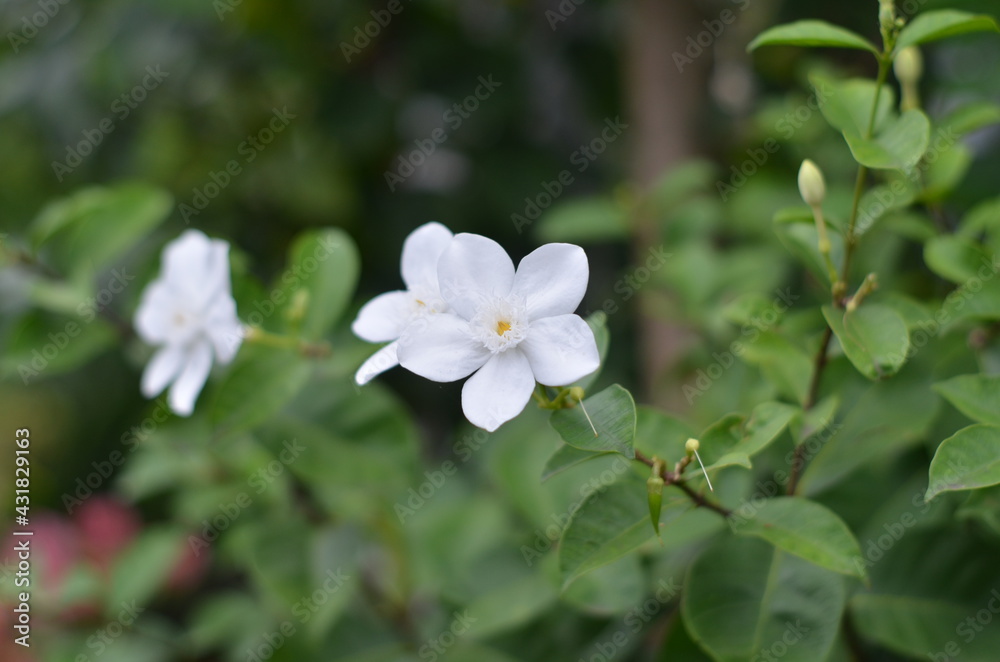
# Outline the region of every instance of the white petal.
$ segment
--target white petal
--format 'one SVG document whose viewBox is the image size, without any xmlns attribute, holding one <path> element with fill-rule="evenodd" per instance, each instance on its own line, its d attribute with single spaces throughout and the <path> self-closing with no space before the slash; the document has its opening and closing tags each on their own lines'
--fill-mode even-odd
<svg viewBox="0 0 1000 662">
<path fill-rule="evenodd" d="M 163 280 L 158 279 L 151 282 L 142 293 L 141 300 L 136 312 L 134 320 L 134 325 L 139 337 L 149 344 L 160 344 L 174 340 L 172 331 L 177 327 L 169 320 L 171 316 L 175 314 L 175 296 Z"/>
<path fill-rule="evenodd" d="M 485 300 L 508 295 L 514 280 L 514 267 L 509 257 L 500 245 L 488 238 L 473 234 L 462 233 L 456 236 L 442 255 L 438 264 L 438 274 L 440 291 L 444 299 L 458 315 L 468 320 L 472 319 L 479 304 Z"/>
<path fill-rule="evenodd" d="M 218 363 L 227 364 L 234 358 L 241 345 L 246 333 L 236 314 L 236 303 L 230 295 L 225 293 L 220 293 L 210 305 L 205 322 L 205 329 L 212 343 Z"/>
<path fill-rule="evenodd" d="M 465 383 L 462 393 L 463 410 L 468 420 L 477 426 L 491 432 L 495 430 L 503 423 L 517 416 L 529 401 L 536 384 L 527 357 L 515 348 L 495 355 Z"/>
<path fill-rule="evenodd" d="M 427 288 L 437 291 L 437 270 L 438 260 L 453 238 L 453 234 L 443 224 L 432 222 L 423 225 L 411 232 L 404 242 L 401 257 L 401 271 L 403 279 L 409 289 Z"/>
<path fill-rule="evenodd" d="M 355 380 L 358 385 L 365 385 L 375 377 L 380 374 L 398 365 L 397 348 L 399 342 L 393 342 L 381 348 L 365 361 L 358 370 L 355 375 Z"/>
<path fill-rule="evenodd" d="M 188 230 L 177 239 L 167 245 L 163 252 L 162 277 L 175 292 L 182 293 L 191 299 L 190 308 L 198 309 L 221 291 L 231 292 L 229 263 L 228 256 L 229 244 L 222 240 L 212 240 L 197 230 Z"/>
<path fill-rule="evenodd" d="M 481 343 L 473 337 L 468 322 L 451 313 L 436 313 L 419 318 L 407 326 L 400 338 L 397 352 L 400 364 L 408 370 L 433 381 L 448 382 L 464 378 L 485 364 L 492 354 Z"/>
<path fill-rule="evenodd" d="M 386 342 L 396 340 L 399 336 L 412 315 L 414 302 L 411 295 L 404 291 L 394 291 L 379 295 L 368 302 L 362 307 L 352 325 L 353 332 L 359 337 L 369 342 Z"/>
<path fill-rule="evenodd" d="M 179 346 L 168 345 L 158 350 L 148 363 L 143 373 L 141 383 L 141 391 L 145 397 L 150 398 L 154 397 L 163 391 L 166 386 L 175 378 L 182 369 L 185 353 Z"/>
<path fill-rule="evenodd" d="M 526 354 L 536 381 L 548 386 L 561 386 L 570 384 L 595 371 L 601 364 L 594 334 L 588 324 L 577 315 L 567 314 L 532 321 L 527 337 L 517 346 Z"/>
<path fill-rule="evenodd" d="M 550 243 L 540 247 L 522 259 L 518 267 L 511 292 L 525 298 L 529 320 L 574 312 L 582 300 L 587 287 L 589 276 L 589 266 L 586 254 L 579 246 L 562 243 Z"/>
<path fill-rule="evenodd" d="M 210 343 L 205 339 L 194 344 L 188 349 L 182 371 L 173 384 L 170 389 L 168 400 L 171 409 L 181 416 L 189 416 L 193 411 L 195 402 L 207 379 L 212 365 L 212 351 Z"/>
</svg>

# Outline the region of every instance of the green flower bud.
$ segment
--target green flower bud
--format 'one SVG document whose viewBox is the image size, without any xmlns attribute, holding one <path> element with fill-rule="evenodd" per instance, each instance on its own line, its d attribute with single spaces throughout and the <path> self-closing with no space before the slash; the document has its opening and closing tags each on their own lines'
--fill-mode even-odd
<svg viewBox="0 0 1000 662">
<path fill-rule="evenodd" d="M 665 483 L 663 479 L 659 474 L 657 470 L 658 463 L 654 463 L 654 473 L 647 481 L 647 494 L 649 511 L 651 523 L 657 536 L 660 536 L 659 521 L 661 512 L 662 496 L 662 491 Z"/>
<path fill-rule="evenodd" d="M 923 62 L 920 50 L 914 46 L 910 46 L 901 50 L 896 57 L 894 64 L 894 71 L 897 78 L 902 84 L 915 84 L 919 82 L 923 72 Z"/>
<path fill-rule="evenodd" d="M 826 194 L 825 183 L 822 173 L 815 163 L 808 159 L 802 162 L 798 175 L 798 185 L 800 194 L 805 202 L 811 207 L 816 207 L 822 204 Z"/>
<path fill-rule="evenodd" d="M 694 453 L 698 451 L 700 447 L 700 443 L 698 439 L 690 438 L 685 442 L 685 450 L 689 455 Z"/>
</svg>

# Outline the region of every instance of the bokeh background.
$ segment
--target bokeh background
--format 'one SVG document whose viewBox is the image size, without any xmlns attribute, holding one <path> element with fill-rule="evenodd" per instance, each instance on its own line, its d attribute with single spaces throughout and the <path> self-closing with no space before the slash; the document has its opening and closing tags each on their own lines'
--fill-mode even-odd
<svg viewBox="0 0 1000 662">
<path fill-rule="evenodd" d="M 68 507 L 63 496 L 121 445 L 123 436 L 154 410 L 137 389 L 147 352 L 127 324 L 164 244 L 190 226 L 231 241 L 237 296 L 243 306 L 285 267 L 291 242 L 304 230 L 335 225 L 356 240 L 361 258 L 360 284 L 347 315 L 328 339 L 335 352 L 327 376 L 339 384 L 330 425 L 359 405 L 349 375 L 371 349 L 348 333 L 352 314 L 369 296 L 398 287 L 401 242 L 414 227 L 432 220 L 495 238 L 517 259 L 547 240 L 574 241 L 588 249 L 592 279 L 581 313 L 606 309 L 612 341 L 601 382 L 630 384 L 639 397 L 700 423 L 759 399 L 754 369 L 738 364 L 705 396 L 692 400 L 682 390 L 735 334 L 724 305 L 744 294 L 790 285 L 805 298 L 822 299 L 822 288 L 791 263 L 771 230 L 774 211 L 798 203 L 794 174 L 806 156 L 824 164 L 834 205 L 848 202 L 854 165 L 841 140 L 810 107 L 809 72 L 821 67 L 839 75 L 874 75 L 867 53 L 776 48 L 748 55 L 745 44 L 769 25 L 806 17 L 824 19 L 877 39 L 875 0 L 802 3 L 789 0 L 593 0 L 529 1 L 467 0 L 195 1 L 5 0 L 0 12 L 0 230 L 6 255 L 0 278 L 0 418 L 5 450 L 16 427 L 32 430 L 32 508 L 48 549 L 36 555 L 53 598 L 36 604 L 39 644 L 29 652 L 0 643 L 3 660 L 212 660 L 242 660 L 271 620 L 241 634 L 238 625 L 268 611 L 261 580 L 227 553 L 194 557 L 150 543 L 136 551 L 140 532 L 168 524 L 198 528 L 199 513 L 224 500 L 197 444 L 201 428 L 170 427 L 187 464 L 156 477 L 157 459 L 130 475 L 116 467 L 79 509 Z M 174 197 L 169 218 L 114 266 L 137 277 L 71 348 L 36 378 L 24 380 L 18 372 L 41 338 L 73 317 L 37 308 L 23 293 L 40 268 L 19 260 L 30 225 L 48 204 L 84 188 L 136 181 L 162 188 Z M 454 500 L 477 514 L 453 523 L 443 515 L 425 525 L 442 558 L 488 575 L 494 563 L 473 554 L 503 540 L 510 549 L 558 510 L 509 452 L 475 456 Z M 275 659 L 397 659 L 360 656 L 410 628 L 437 631 L 390 607 L 413 600 L 448 625 L 448 601 L 462 603 L 478 593 L 419 571 L 418 591 L 380 607 L 379 589 L 394 597 L 401 579 L 390 573 L 350 598 L 344 610 L 382 624 L 373 630 L 341 617 L 275 652 Z M 630 597 L 599 592 L 576 596 L 499 630 L 496 652 L 464 653 L 474 659 L 571 659 Z M 397 369 L 370 390 L 398 418 L 413 466 L 438 467 L 464 433 L 457 384 L 432 385 Z M 960 102 L 1000 98 L 1000 42 L 971 36 L 927 49 L 924 89 L 927 112 L 939 115 Z M 123 562 L 149 597 L 148 619 L 99 652 L 86 639 L 108 624 L 108 613 L 92 597 Z M 971 162 L 954 204 L 981 199 L 995 189 L 1000 159 L 996 130 L 973 135 Z M 305 526 L 325 526 L 292 484 L 260 522 L 277 522 L 282 507 L 299 508 Z M 5 517 L 11 513 L 13 451 L 0 453 L 0 489 Z M 860 256 L 860 264 L 911 250 L 889 239 Z M 206 486 L 200 511 L 169 485 Z M 996 14 L 994 0 L 948 1 L 949 7 Z M 641 288 L 623 279 L 664 251 Z M 159 554 L 167 571 L 143 585 L 144 561 Z M 621 652 L 621 659 L 649 659 L 645 637 Z M 545 454 L 510 442 L 510 448 L 544 461 Z M 579 151 L 596 140 L 603 145 L 592 160 Z M 530 412 L 527 422 L 506 437 L 545 422 Z M 111 270 L 93 275 L 99 285 L 114 277 Z M 219 179 L 234 159 L 240 172 Z M 564 170 L 573 178 L 551 191 Z M 769 138 L 779 147 L 759 156 Z M 397 497 L 415 482 L 395 484 Z M 295 562 L 276 552 L 273 564 Z"/>
</svg>

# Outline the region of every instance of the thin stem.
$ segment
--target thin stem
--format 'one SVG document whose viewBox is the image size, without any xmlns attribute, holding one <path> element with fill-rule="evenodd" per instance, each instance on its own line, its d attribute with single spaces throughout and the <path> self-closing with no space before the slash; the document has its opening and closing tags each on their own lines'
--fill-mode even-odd
<svg viewBox="0 0 1000 662">
<path fill-rule="evenodd" d="M 680 473 L 668 471 L 664 465 L 660 474 L 664 481 L 664 485 L 674 485 L 683 491 L 692 501 L 698 507 L 703 507 L 718 513 L 724 517 L 728 517 L 732 515 L 732 511 L 719 504 L 710 501 L 703 496 L 692 489 L 689 485 L 684 482 Z M 654 464 L 653 460 L 640 451 L 635 449 L 635 459 L 652 468 Z"/>
<path fill-rule="evenodd" d="M 250 326 L 245 337 L 246 342 L 271 347 L 296 350 L 304 356 L 311 358 L 324 358 L 330 356 L 331 352 L 330 346 L 326 343 L 312 343 L 295 337 L 275 334 L 255 326 Z"/>
<path fill-rule="evenodd" d="M 834 282 L 832 294 L 834 305 L 841 309 L 844 305 L 844 290 L 848 278 L 851 259 L 857 240 L 855 233 L 860 201 L 864 191 L 868 171 L 865 166 L 859 164 L 849 220 L 845 238 L 844 255 L 840 278 Z M 827 355 L 833 334 L 832 329 L 828 324 L 813 362 L 814 366 L 807 395 L 803 407 L 805 411 L 812 409 L 817 401 L 823 372 L 827 364 Z M 879 103 L 880 92 L 886 81 L 891 62 L 891 54 L 894 40 L 890 39 L 885 45 L 885 52 L 879 56 L 879 69 L 876 81 L 875 94 L 865 134 L 865 139 L 870 139 L 874 131 Z M 787 494 L 794 495 L 805 463 L 804 446 L 798 446 L 795 451 L 790 472 Z"/>
</svg>

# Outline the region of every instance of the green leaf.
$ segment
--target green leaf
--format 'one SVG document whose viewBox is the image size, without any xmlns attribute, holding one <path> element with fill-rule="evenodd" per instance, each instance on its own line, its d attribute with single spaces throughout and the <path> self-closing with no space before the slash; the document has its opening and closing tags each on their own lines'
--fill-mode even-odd
<svg viewBox="0 0 1000 662">
<path fill-rule="evenodd" d="M 809 47 L 835 47 L 867 50 L 877 55 L 879 51 L 876 46 L 858 34 L 840 27 L 818 20 L 803 20 L 770 28 L 759 35 L 746 47 L 749 52 L 762 46 L 777 45 L 789 45 Z"/>
<path fill-rule="evenodd" d="M 359 272 L 359 256 L 353 241 L 344 231 L 335 228 L 305 232 L 297 238 L 290 249 L 289 266 L 275 285 L 288 299 L 285 310 L 292 305 L 294 292 L 305 289 L 309 296 L 305 314 L 300 323 L 300 333 L 305 339 L 315 340 L 325 335 L 339 319 L 353 295 Z"/>
<path fill-rule="evenodd" d="M 1000 123 L 1000 105 L 993 102 L 982 101 L 967 103 L 962 105 L 953 111 L 939 122 L 941 134 L 955 133 L 960 136 L 976 131 L 987 126 Z"/>
<path fill-rule="evenodd" d="M 768 380 L 776 386 L 782 394 L 797 401 L 801 404 L 805 399 L 812 367 L 812 358 L 801 349 L 785 338 L 773 332 L 765 331 L 760 334 L 756 341 L 747 343 L 741 358 L 749 363 L 759 365 Z"/>
<path fill-rule="evenodd" d="M 230 433 L 255 427 L 282 409 L 303 387 L 310 373 L 310 364 L 294 350 L 277 349 L 250 345 L 242 348 L 237 361 L 220 384 L 212 402 L 210 419 L 220 433 Z"/>
<path fill-rule="evenodd" d="M 972 662 L 993 662 L 1000 647 L 1000 633 L 994 628 L 986 628 L 978 636 L 966 625 L 964 632 L 975 636 L 975 640 L 966 640 L 965 635 L 960 639 L 956 636 L 956 625 L 960 628 L 975 611 L 970 606 L 944 600 L 917 597 L 861 593 L 853 596 L 850 602 L 851 621 L 864 638 L 912 659 L 957 660 Z M 950 657 L 953 653 L 960 656 Z"/>
<path fill-rule="evenodd" d="M 582 450 L 568 444 L 564 444 L 558 448 L 548 460 L 543 470 L 542 479 L 544 481 L 568 469 L 596 458 L 610 454 L 606 452 L 598 452 Z"/>
<path fill-rule="evenodd" d="M 134 604 L 141 606 L 147 603 L 161 586 L 182 556 L 186 545 L 183 533 L 176 530 L 160 527 L 145 530 L 128 548 L 114 564 L 105 606 L 106 614 L 118 614 L 124 604 L 129 605 Z"/>
<path fill-rule="evenodd" d="M 45 251 L 57 270 L 74 277 L 91 274 L 103 268 L 113 266 L 119 256 L 141 240 L 169 216 L 172 206 L 172 197 L 163 190 L 143 184 L 133 183 L 110 187 L 95 187 L 83 189 L 68 197 L 49 204 L 33 222 L 31 233 L 34 246 Z"/>
<path fill-rule="evenodd" d="M 924 245 L 924 259 L 928 267 L 936 274 L 956 284 L 963 284 L 976 277 L 978 270 L 984 265 L 991 265 L 991 256 L 977 243 L 968 238 L 952 235 L 933 237 Z"/>
<path fill-rule="evenodd" d="M 881 379 L 895 374 L 905 362 L 910 346 L 910 340 L 906 322 L 891 308 L 882 304 L 866 303 L 851 312 L 842 313 L 830 306 L 823 306 L 823 314 L 852 364 L 865 376 L 873 380 Z"/>
<path fill-rule="evenodd" d="M 592 396 L 585 398 L 582 407 L 578 404 L 575 408 L 556 411 L 550 418 L 550 424 L 560 435 L 564 442 L 579 449 L 597 452 L 617 451 L 631 460 L 635 455 L 633 444 L 636 428 L 636 408 L 631 393 L 621 386 L 616 384 Z M 593 433 L 596 428 L 597 436 Z"/>
<path fill-rule="evenodd" d="M 476 620 L 474 626 L 470 628 L 469 636 L 478 639 L 488 638 L 500 633 L 508 631 L 529 622 L 548 609 L 556 602 L 558 595 L 550 583 L 543 577 L 531 574 L 512 582 L 507 583 L 494 590 L 477 597 L 468 604 L 468 611 Z"/>
<path fill-rule="evenodd" d="M 1000 426 L 977 424 L 960 430 L 940 444 L 931 463 L 929 473 L 929 484 L 924 500 L 929 501 L 942 492 L 968 490 L 1000 484 Z"/>
<path fill-rule="evenodd" d="M 940 201 L 947 197 L 962 181 L 970 168 L 973 158 L 972 151 L 963 144 L 957 143 L 946 149 L 936 153 L 936 159 L 932 162 L 925 158 L 926 167 L 923 177 L 924 190 L 920 194 L 920 199 L 926 201 Z"/>
<path fill-rule="evenodd" d="M 996 22 L 992 17 L 985 15 L 975 15 L 967 12 L 955 10 L 938 10 L 921 13 L 905 26 L 898 35 L 894 52 L 897 53 L 906 47 L 968 33 L 985 31 L 1000 32 Z"/>
<path fill-rule="evenodd" d="M 846 597 L 843 579 L 837 574 L 751 538 L 722 539 L 703 553 L 689 568 L 682 603 L 682 614 L 688 633 L 718 662 L 746 662 L 783 640 L 786 651 L 781 658 L 782 662 L 815 662 L 827 659 L 836 638 Z"/>
<path fill-rule="evenodd" d="M 612 562 L 649 540 L 654 534 L 650 527 L 645 480 L 630 471 L 605 489 L 591 494 L 573 514 L 562 535 L 559 548 L 559 564 L 564 588 L 584 573 Z M 675 495 L 665 497 L 661 517 L 676 517 L 688 510 L 690 501 L 674 489 Z"/>
<path fill-rule="evenodd" d="M 783 245 L 808 268 L 810 272 L 822 282 L 831 285 L 829 274 L 825 261 L 818 248 L 819 236 L 814 222 L 810 216 L 801 217 L 800 222 L 785 222 L 785 218 L 776 216 L 774 227 L 776 234 Z M 831 246 L 831 257 L 835 264 L 841 263 L 843 256 L 843 236 L 837 231 L 831 228 L 828 235 Z"/>
<path fill-rule="evenodd" d="M 611 239 L 623 239 L 629 236 L 625 211 L 620 203 L 610 198 L 596 197 L 578 198 L 554 206 L 544 214 L 538 222 L 537 230 L 539 238 L 546 242 L 574 242 L 605 241 Z"/>
<path fill-rule="evenodd" d="M 835 513 L 818 503 L 804 498 L 788 496 L 768 499 L 746 519 L 740 510 L 729 520 L 733 530 L 739 534 L 759 537 L 788 552 L 835 572 L 865 578 L 864 564 L 855 562 L 862 557 L 860 546 L 848 527 Z"/>
<path fill-rule="evenodd" d="M 869 79 L 857 78 L 845 80 L 837 80 L 814 74 L 810 79 L 818 98 L 826 99 L 820 106 L 821 113 L 834 128 L 843 133 L 851 133 L 859 137 L 865 135 L 868 129 L 872 107 L 878 87 L 875 81 Z M 878 104 L 873 129 L 876 133 L 885 126 L 892 114 L 895 106 L 895 95 L 890 86 L 882 86 L 879 91 Z"/>
<path fill-rule="evenodd" d="M 734 447 L 752 457 L 773 442 L 788 425 L 796 414 L 801 410 L 797 407 L 779 402 L 764 402 L 754 408 L 744 427 L 744 438 Z"/>
<path fill-rule="evenodd" d="M 978 422 L 995 425 L 1000 425 L 1000 375 L 988 375 L 977 374 L 957 376 L 945 381 L 934 384 L 934 389 L 966 416 Z"/>
<path fill-rule="evenodd" d="M 915 109 L 905 111 L 898 119 L 892 120 L 886 127 L 869 139 L 864 137 L 864 133 L 844 132 L 844 136 L 853 155 L 859 163 L 873 169 L 905 169 L 916 165 L 927 149 L 930 139 L 930 121 L 922 111 Z"/>
<path fill-rule="evenodd" d="M 741 438 L 741 431 L 744 420 L 743 416 L 736 414 L 729 414 L 705 429 L 698 438 L 699 442 L 699 453 L 707 471 L 727 466 L 737 465 L 750 468 L 749 456 L 743 451 L 734 451 Z M 700 467 L 695 464 L 687 469 L 693 475 L 701 475 Z"/>
</svg>

